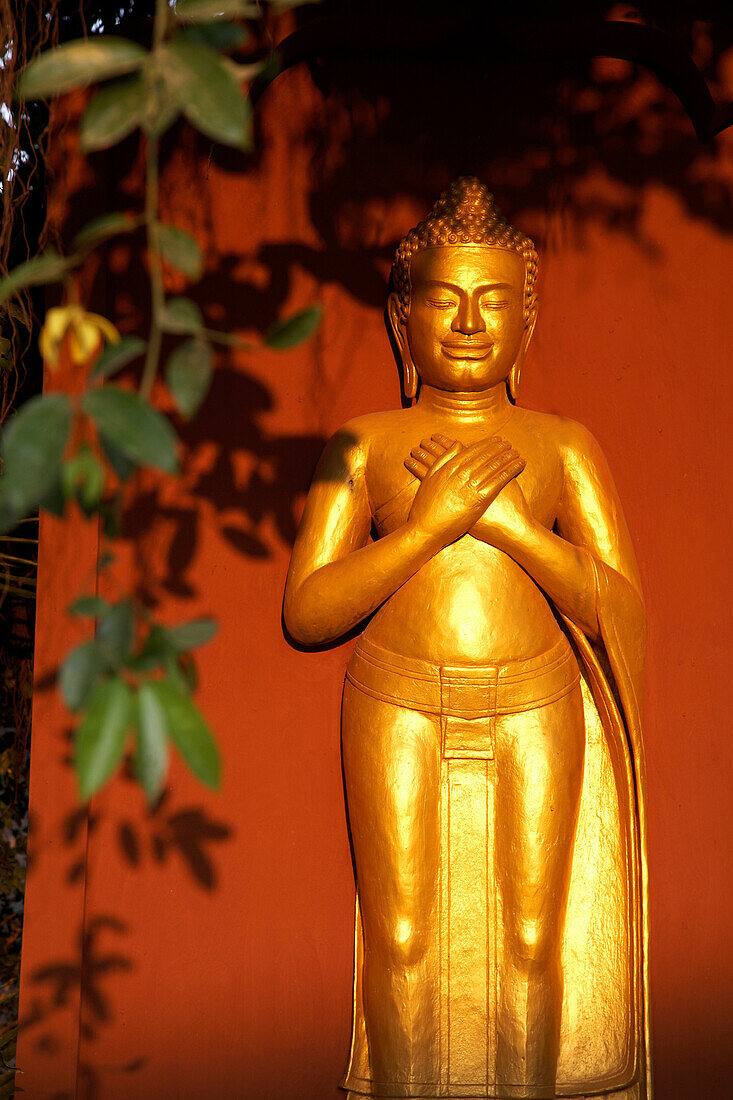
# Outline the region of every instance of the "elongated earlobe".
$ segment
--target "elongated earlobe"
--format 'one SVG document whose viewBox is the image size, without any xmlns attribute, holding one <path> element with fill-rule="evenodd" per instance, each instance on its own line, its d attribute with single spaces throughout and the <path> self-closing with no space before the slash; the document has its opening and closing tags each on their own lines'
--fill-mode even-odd
<svg viewBox="0 0 733 1100">
<path fill-rule="evenodd" d="M 403 383 L 405 395 L 408 400 L 413 400 L 417 394 L 417 373 L 409 353 L 403 356 Z"/>
<path fill-rule="evenodd" d="M 517 360 L 511 369 L 507 382 L 510 397 L 515 403 L 518 399 L 521 376 L 521 367 Z"/>
<path fill-rule="evenodd" d="M 537 317 L 537 305 L 536 300 L 526 325 L 517 357 L 512 367 L 507 380 L 509 394 L 514 403 L 518 400 L 522 370 L 527 352 L 533 335 Z"/>
<path fill-rule="evenodd" d="M 403 385 L 405 396 L 410 402 L 417 396 L 418 376 L 409 348 L 397 296 L 393 292 L 389 297 L 387 311 L 391 329 L 399 350 L 403 371 Z"/>
</svg>

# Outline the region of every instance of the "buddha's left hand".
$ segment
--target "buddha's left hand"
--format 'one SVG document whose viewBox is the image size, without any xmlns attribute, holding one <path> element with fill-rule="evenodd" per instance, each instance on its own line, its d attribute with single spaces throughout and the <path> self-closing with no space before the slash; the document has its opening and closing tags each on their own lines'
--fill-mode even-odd
<svg viewBox="0 0 733 1100">
<path fill-rule="evenodd" d="M 472 527 L 469 534 L 500 549 L 508 549 L 511 544 L 521 540 L 524 532 L 533 525 L 534 521 L 522 490 L 515 477 L 501 490 L 484 514 Z M 429 439 L 422 440 L 420 446 L 412 450 L 411 457 L 417 461 L 411 468 L 413 474 L 421 480 L 438 459 L 457 442 L 441 434 L 435 434 Z"/>
</svg>

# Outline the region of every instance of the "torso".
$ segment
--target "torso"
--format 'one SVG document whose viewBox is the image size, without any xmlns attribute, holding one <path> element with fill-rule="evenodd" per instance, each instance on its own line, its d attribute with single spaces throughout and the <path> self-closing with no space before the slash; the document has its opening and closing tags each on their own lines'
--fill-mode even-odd
<svg viewBox="0 0 733 1100">
<path fill-rule="evenodd" d="M 536 656 L 555 645 L 561 631 L 546 596 L 525 571 L 507 555 L 467 534 L 438 553 L 381 606 L 364 631 L 371 641 L 394 652 L 439 664 L 500 664 Z M 553 527 L 562 490 L 563 472 L 555 425 L 562 423 L 558 418 L 514 408 L 504 423 L 446 415 L 417 407 L 362 418 L 366 456 L 366 482 L 377 536 L 382 536 L 406 521 L 419 482 L 404 467 L 404 460 L 421 439 L 438 432 L 467 444 L 492 433 L 510 441 L 527 463 L 518 480 L 534 517 L 547 528 Z"/>
</svg>

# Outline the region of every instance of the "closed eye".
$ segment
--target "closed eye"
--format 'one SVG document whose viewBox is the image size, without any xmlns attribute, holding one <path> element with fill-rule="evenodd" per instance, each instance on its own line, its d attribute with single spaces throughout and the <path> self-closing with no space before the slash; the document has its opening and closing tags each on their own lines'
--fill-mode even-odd
<svg viewBox="0 0 733 1100">
<path fill-rule="evenodd" d="M 427 299 L 428 304 L 440 309 L 445 309 L 453 307 L 455 303 L 449 300 Z"/>
<path fill-rule="evenodd" d="M 486 300 L 481 303 L 481 309 L 499 310 L 508 308 L 511 303 L 507 300 Z"/>
</svg>

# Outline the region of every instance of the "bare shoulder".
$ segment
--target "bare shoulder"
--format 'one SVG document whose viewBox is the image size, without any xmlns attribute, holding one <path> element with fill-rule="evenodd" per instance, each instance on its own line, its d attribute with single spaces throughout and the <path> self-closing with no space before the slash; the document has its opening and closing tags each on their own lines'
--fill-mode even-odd
<svg viewBox="0 0 733 1100">
<path fill-rule="evenodd" d="M 339 429 L 339 433 L 346 433 L 366 446 L 379 445 L 387 437 L 401 431 L 408 423 L 414 419 L 416 410 L 412 408 L 406 409 L 396 409 L 366 414 L 352 419 Z"/>
<path fill-rule="evenodd" d="M 563 416 L 530 410 L 522 409 L 523 424 L 530 432 L 538 437 L 556 453 L 564 465 L 570 463 L 587 462 L 593 465 L 603 460 L 603 455 L 599 444 L 589 429 L 579 422 Z"/>
<path fill-rule="evenodd" d="M 380 450 L 386 443 L 402 430 L 412 411 L 399 409 L 367 414 L 349 420 L 336 431 L 327 444 L 319 464 L 318 472 L 319 476 L 342 477 L 350 477 L 364 473 L 370 454 Z"/>
</svg>

